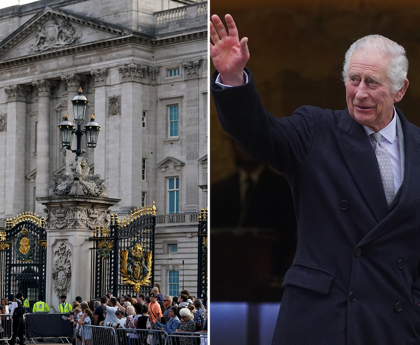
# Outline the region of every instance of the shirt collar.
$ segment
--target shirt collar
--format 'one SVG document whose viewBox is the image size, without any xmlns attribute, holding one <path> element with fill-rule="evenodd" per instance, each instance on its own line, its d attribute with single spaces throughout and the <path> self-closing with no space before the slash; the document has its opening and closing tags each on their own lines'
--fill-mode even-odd
<svg viewBox="0 0 420 345">
<path fill-rule="evenodd" d="M 397 132 L 396 129 L 397 122 L 396 119 L 397 116 L 396 111 L 394 106 L 394 112 L 393 117 L 391 121 L 386 127 L 379 131 L 379 132 L 383 138 L 384 137 L 386 140 L 392 144 L 396 139 Z M 364 126 L 363 126 L 367 135 L 369 136 L 373 133 L 375 133 L 375 131 L 368 127 Z"/>
</svg>

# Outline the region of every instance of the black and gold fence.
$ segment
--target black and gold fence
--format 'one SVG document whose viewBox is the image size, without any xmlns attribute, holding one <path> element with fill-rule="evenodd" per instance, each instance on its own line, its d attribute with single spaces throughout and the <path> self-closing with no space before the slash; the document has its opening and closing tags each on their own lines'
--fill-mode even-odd
<svg viewBox="0 0 420 345">
<path fill-rule="evenodd" d="M 91 294 L 92 297 L 100 297 L 110 292 L 115 296 L 119 296 L 127 294 L 133 295 L 137 293 L 141 293 L 148 294 L 154 283 L 154 273 L 156 209 L 154 201 L 153 206 L 149 206 L 135 209 L 130 214 L 120 219 L 117 214 L 111 214 L 111 224 L 109 228 L 99 227 L 94 230 L 94 235 L 90 240 L 95 242 L 91 252 L 92 260 L 92 278 L 91 285 L 92 289 Z"/>
</svg>

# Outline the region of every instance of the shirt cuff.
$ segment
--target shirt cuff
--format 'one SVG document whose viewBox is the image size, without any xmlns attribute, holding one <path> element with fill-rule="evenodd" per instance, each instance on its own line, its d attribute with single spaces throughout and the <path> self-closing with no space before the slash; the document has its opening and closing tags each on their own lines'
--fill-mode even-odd
<svg viewBox="0 0 420 345">
<path fill-rule="evenodd" d="M 221 81 L 220 73 L 219 73 L 216 79 L 215 83 L 223 89 L 234 87 L 236 86 L 224 85 Z M 248 76 L 246 72 L 244 70 L 243 72 L 244 76 L 244 80 L 245 80 L 244 84 L 247 84 L 248 82 Z"/>
</svg>

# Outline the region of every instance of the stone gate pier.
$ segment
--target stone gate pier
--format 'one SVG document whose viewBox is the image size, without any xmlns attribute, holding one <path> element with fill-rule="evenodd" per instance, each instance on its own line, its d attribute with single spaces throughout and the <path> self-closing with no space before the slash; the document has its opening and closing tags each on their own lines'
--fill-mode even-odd
<svg viewBox="0 0 420 345">
<path fill-rule="evenodd" d="M 110 207 L 118 203 L 121 199 L 108 198 L 106 188 L 100 175 L 89 175 L 89 167 L 86 157 L 79 161 L 73 162 L 66 173 L 56 177 L 53 184 L 49 189 L 49 196 L 35 198 L 44 206 L 45 218 L 45 226 L 47 233 L 46 291 L 46 301 L 52 310 L 58 312 L 59 297 L 63 294 L 67 295 L 67 302 L 73 302 L 76 296 L 80 296 L 85 300 L 89 300 L 91 289 L 91 261 L 90 249 L 94 245 L 88 238 L 93 236 L 93 230 L 97 227 L 109 228 L 111 218 Z"/>
</svg>

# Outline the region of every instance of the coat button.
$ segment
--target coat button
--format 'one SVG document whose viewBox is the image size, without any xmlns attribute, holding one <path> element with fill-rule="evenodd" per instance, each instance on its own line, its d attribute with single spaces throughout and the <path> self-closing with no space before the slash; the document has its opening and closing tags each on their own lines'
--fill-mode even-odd
<svg viewBox="0 0 420 345">
<path fill-rule="evenodd" d="M 401 312 L 402 310 L 402 306 L 401 302 L 397 302 L 394 307 L 397 312 Z"/>
<path fill-rule="evenodd" d="M 398 269 L 402 269 L 403 267 L 403 259 L 402 261 L 401 259 L 397 261 L 397 267 Z"/>
<path fill-rule="evenodd" d="M 342 200 L 339 204 L 340 209 L 344 211 L 348 209 L 348 202 L 346 200 Z"/>
<path fill-rule="evenodd" d="M 354 250 L 354 254 L 356 257 L 360 257 L 362 254 L 362 250 L 361 248 L 357 248 Z"/>
<path fill-rule="evenodd" d="M 356 296 L 354 292 L 350 292 L 349 295 L 349 300 L 353 302 L 356 301 Z"/>
</svg>

